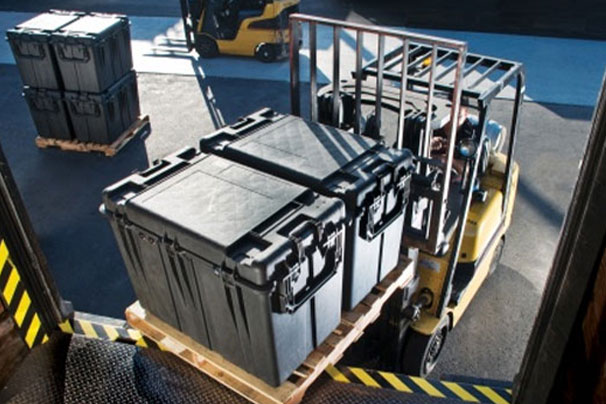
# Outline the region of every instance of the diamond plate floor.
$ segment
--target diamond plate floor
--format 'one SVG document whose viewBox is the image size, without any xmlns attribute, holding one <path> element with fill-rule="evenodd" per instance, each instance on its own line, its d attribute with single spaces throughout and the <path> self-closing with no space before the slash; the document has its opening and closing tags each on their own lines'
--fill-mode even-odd
<svg viewBox="0 0 606 404">
<path fill-rule="evenodd" d="M 48 343 L 33 350 L 0 394 L 0 402 L 13 404 L 30 403 L 113 403 L 128 404 L 151 403 L 246 403 L 247 401 L 202 373 L 168 353 L 149 349 L 142 349 L 135 346 L 61 334 L 56 334 Z M 438 404 L 459 403 L 459 401 L 400 393 L 396 391 L 371 388 L 359 385 L 339 383 L 328 379 L 319 379 L 308 391 L 303 402 L 313 404 L 336 402 L 346 404 Z"/>
</svg>

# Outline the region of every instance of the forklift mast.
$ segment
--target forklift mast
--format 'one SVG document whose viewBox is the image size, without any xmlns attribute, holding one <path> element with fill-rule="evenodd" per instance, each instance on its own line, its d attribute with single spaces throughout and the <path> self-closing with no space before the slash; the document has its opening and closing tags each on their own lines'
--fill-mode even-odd
<svg viewBox="0 0 606 404">
<path fill-rule="evenodd" d="M 333 34 L 332 87 L 332 105 L 332 125 L 339 127 L 340 96 L 343 92 L 340 74 L 340 36 L 343 29 L 355 32 L 356 46 L 355 68 L 352 74 L 355 82 L 353 131 L 357 134 L 362 133 L 363 119 L 361 107 L 362 99 L 362 81 L 370 77 L 375 77 L 375 124 L 378 132 L 381 128 L 381 110 L 384 94 L 384 80 L 390 80 L 399 90 L 398 120 L 396 148 L 404 146 L 406 124 L 410 112 L 406 110 L 407 99 L 413 92 L 425 98 L 426 104 L 424 127 L 418 134 L 419 149 L 415 151 L 417 163 L 416 173 L 413 178 L 409 218 L 416 217 L 405 226 L 404 245 L 435 255 L 450 253 L 445 285 L 451 285 L 464 235 L 464 230 L 474 193 L 481 153 L 466 159 L 464 177 L 459 191 L 463 196 L 457 209 L 448 209 L 458 126 L 461 121 L 461 104 L 470 105 L 474 100 L 479 111 L 479 120 L 477 145 L 483 145 L 486 139 L 487 116 L 490 102 L 516 78 L 515 97 L 508 147 L 502 212 L 506 212 L 512 176 L 515 140 L 518 129 L 518 119 L 525 89 L 523 66 L 519 63 L 467 53 L 467 44 L 463 42 L 373 26 L 369 26 L 310 16 L 295 14 L 290 17 L 291 42 L 290 46 L 291 66 L 291 110 L 294 115 L 301 115 L 301 100 L 299 55 L 302 23 L 309 27 L 310 93 L 310 120 L 317 121 L 319 115 L 317 77 L 317 29 L 319 25 L 329 27 Z M 434 104 L 439 99 L 446 101 L 449 112 L 447 118 L 450 125 L 445 125 L 446 151 L 444 160 L 433 159 L 430 151 L 435 130 L 432 125 Z M 362 67 L 362 58 L 365 34 L 377 36 L 377 58 Z M 450 299 L 451 288 L 447 286 L 439 297 L 438 314 L 442 315 Z M 397 39 L 402 44 L 385 54 L 385 38 Z M 457 218 L 453 212 L 461 212 Z M 500 75 L 495 81 L 494 74 Z"/>
<path fill-rule="evenodd" d="M 333 30 L 333 59 L 332 94 L 341 94 L 340 59 L 340 35 L 342 30 L 354 31 L 356 40 L 356 64 L 354 72 L 355 84 L 355 116 L 354 132 L 359 135 L 362 131 L 361 95 L 362 89 L 362 61 L 364 34 L 376 35 L 377 41 L 378 57 L 377 61 L 375 119 L 379 131 L 381 127 L 381 106 L 383 94 L 384 71 L 387 67 L 384 62 L 386 38 L 396 39 L 402 43 L 399 53 L 407 55 L 414 47 L 423 46 L 430 48 L 429 55 L 425 58 L 433 56 L 429 68 L 430 75 L 425 96 L 427 107 L 426 116 L 432 116 L 435 93 L 435 71 L 438 49 L 447 49 L 453 54 L 458 55 L 453 66 L 454 73 L 449 122 L 459 122 L 460 112 L 463 68 L 468 45 L 463 42 L 373 26 L 368 26 L 329 19 L 296 14 L 290 18 L 291 39 L 291 106 L 293 115 L 300 115 L 301 107 L 299 53 L 301 33 L 301 24 L 309 25 L 310 61 L 310 83 L 311 121 L 318 121 L 317 84 L 317 25 L 326 26 Z M 412 192 L 429 202 L 424 210 L 426 216 L 420 229 L 408 226 L 408 246 L 434 252 L 440 250 L 446 241 L 443 230 L 447 216 L 446 203 L 449 193 L 457 127 L 452 124 L 446 139 L 447 146 L 446 161 L 442 163 L 431 159 L 430 148 L 432 137 L 431 120 L 427 118 L 420 145 L 420 153 L 416 154 L 418 165 Z M 405 112 L 410 78 L 408 74 L 400 74 L 394 81 L 399 82 L 399 109 L 397 143 L 398 148 L 403 147 L 405 132 Z M 339 97 L 332 97 L 333 107 L 332 126 L 339 126 Z M 401 57 L 402 72 L 409 72 L 409 57 Z M 435 175 L 438 171 L 443 172 L 441 176 Z"/>
</svg>

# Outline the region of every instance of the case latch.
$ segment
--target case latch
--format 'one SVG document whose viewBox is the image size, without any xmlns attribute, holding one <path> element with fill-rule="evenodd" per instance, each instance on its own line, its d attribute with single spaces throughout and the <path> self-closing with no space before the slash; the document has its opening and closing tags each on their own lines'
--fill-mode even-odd
<svg viewBox="0 0 606 404">
<path fill-rule="evenodd" d="M 214 273 L 219 276 L 222 280 L 225 286 L 232 288 L 236 288 L 236 279 L 237 275 L 235 270 L 231 270 L 227 268 L 223 265 L 214 267 Z"/>
</svg>

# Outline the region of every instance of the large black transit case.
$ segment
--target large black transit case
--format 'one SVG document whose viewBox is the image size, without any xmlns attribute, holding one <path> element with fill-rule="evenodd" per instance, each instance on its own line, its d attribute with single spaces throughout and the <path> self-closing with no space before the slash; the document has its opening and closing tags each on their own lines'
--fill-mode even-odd
<svg viewBox="0 0 606 404">
<path fill-rule="evenodd" d="M 115 140 L 139 118 L 140 110 L 136 73 L 131 71 L 107 90 L 101 93 L 72 92 L 66 90 L 65 98 L 76 138 L 83 142 L 90 142 L 102 144 L 110 144 Z"/>
<path fill-rule="evenodd" d="M 39 135 L 43 137 L 50 138 L 68 140 L 72 140 L 72 132 L 70 124 L 61 91 L 24 87 L 23 94 L 25 99 L 29 107 L 31 115 Z"/>
<path fill-rule="evenodd" d="M 201 154 L 191 147 L 168 157 L 146 171 L 129 177 L 105 190 L 103 210 L 108 215 L 137 296 L 146 309 L 238 366 L 275 386 L 284 381 L 339 324 L 343 261 L 345 206 L 339 199 L 321 196 L 308 189 L 217 156 Z"/>
<path fill-rule="evenodd" d="M 58 64 L 63 80 L 65 90 L 98 93 L 105 90 L 133 68 L 130 38 L 130 29 L 128 17 L 119 15 L 92 13 L 88 14 L 69 24 L 64 26 L 52 35 L 51 41 L 56 55 Z"/>
<path fill-rule="evenodd" d="M 50 44 L 51 34 L 79 18 L 83 13 L 52 11 L 37 16 L 7 31 L 6 35 L 10 45 L 24 85 L 34 87 L 58 90 L 62 88 L 59 71 Z"/>
<path fill-rule="evenodd" d="M 410 181 L 413 162 L 411 153 L 407 150 L 396 150 L 388 148 L 374 140 L 359 136 L 328 126 L 310 122 L 298 117 L 278 114 L 268 108 L 243 118 L 231 127 L 225 128 L 203 138 L 200 143 L 201 150 L 219 155 L 310 188 L 321 194 L 341 198 L 346 204 L 349 219 L 347 229 L 344 273 L 343 308 L 348 311 L 357 304 L 397 265 L 404 222 L 404 212 L 410 190 Z"/>
</svg>

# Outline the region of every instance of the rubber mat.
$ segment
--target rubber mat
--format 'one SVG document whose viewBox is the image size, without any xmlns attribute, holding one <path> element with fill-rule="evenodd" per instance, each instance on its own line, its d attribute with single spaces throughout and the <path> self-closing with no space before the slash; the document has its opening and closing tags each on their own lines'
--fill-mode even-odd
<svg viewBox="0 0 606 404">
<path fill-rule="evenodd" d="M 111 403 L 134 404 L 147 402 L 136 388 L 137 369 L 134 365 L 133 357 L 137 355 L 139 349 L 135 346 L 121 343 L 104 341 L 74 336 L 69 348 L 65 365 L 65 376 L 64 403 L 68 404 L 91 403 Z"/>
<path fill-rule="evenodd" d="M 50 339 L 46 344 L 38 346 L 31 351 L 10 379 L 5 387 L 0 393 L 0 403 L 20 404 L 39 403 L 63 403 L 65 360 L 72 336 L 57 332 Z"/>
<path fill-rule="evenodd" d="M 13 404 L 32 403 L 104 403 L 136 404 L 143 403 L 224 403 L 245 404 L 246 400 L 171 354 L 151 349 L 141 349 L 135 346 L 116 342 L 110 342 L 78 336 L 56 335 L 47 343 L 34 349 L 0 394 L 0 402 Z M 403 393 L 393 390 L 372 388 L 356 384 L 341 383 L 322 377 L 312 385 L 303 399 L 303 403 L 313 404 L 328 403 L 357 404 L 436 404 L 461 403 L 458 401 Z"/>
</svg>

